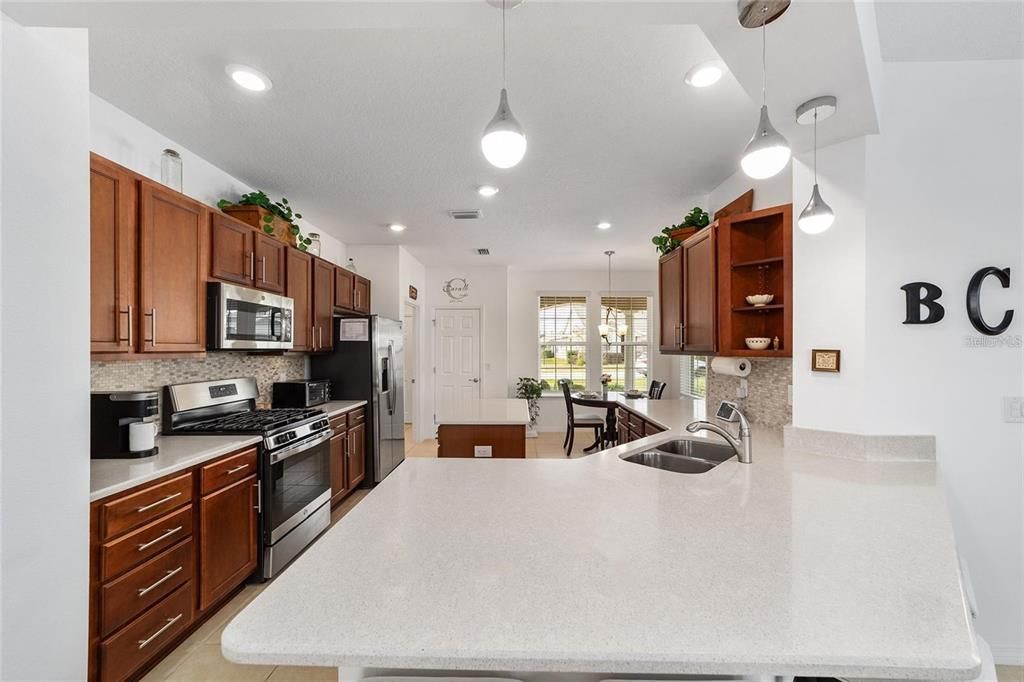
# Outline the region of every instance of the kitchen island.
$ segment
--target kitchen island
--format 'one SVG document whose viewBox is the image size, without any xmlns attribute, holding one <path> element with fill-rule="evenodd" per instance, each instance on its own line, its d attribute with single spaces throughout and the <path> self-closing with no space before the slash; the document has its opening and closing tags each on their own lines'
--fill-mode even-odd
<svg viewBox="0 0 1024 682">
<path fill-rule="evenodd" d="M 529 680 L 587 681 L 657 675 L 797 675 L 864 678 L 971 679 L 981 665 L 959 575 L 953 534 L 935 461 L 861 461 L 787 450 L 777 429 L 754 429 L 754 463 L 746 465 L 732 459 L 701 475 L 678 474 L 624 461 L 620 456 L 683 436 L 682 424 L 704 416 L 703 403 L 652 406 L 649 418 L 665 418 L 671 409 L 683 420 L 670 431 L 578 459 L 496 460 L 485 465 L 458 459 L 410 459 L 240 613 L 223 633 L 222 652 L 236 662 L 338 667 L 343 681 L 388 671 L 410 674 L 477 673 Z"/>
<path fill-rule="evenodd" d="M 467 457 L 526 458 L 526 427 L 530 422 L 527 401 L 522 399 L 478 399 L 446 403 L 438 419 L 437 438 L 438 446 L 437 457 Z"/>
</svg>

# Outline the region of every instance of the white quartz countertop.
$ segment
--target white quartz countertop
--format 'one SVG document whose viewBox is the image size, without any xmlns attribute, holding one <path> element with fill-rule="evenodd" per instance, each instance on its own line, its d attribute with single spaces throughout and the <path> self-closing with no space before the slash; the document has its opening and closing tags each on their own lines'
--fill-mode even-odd
<svg viewBox="0 0 1024 682">
<path fill-rule="evenodd" d="M 631 399 L 618 395 L 616 402 L 623 407 L 642 416 L 647 420 L 665 429 L 677 429 L 681 430 L 690 422 L 706 418 L 705 401 L 683 400 L 651 400 L 647 398 Z"/>
<path fill-rule="evenodd" d="M 468 401 L 452 401 L 446 403 L 443 413 L 438 415 L 438 424 L 443 425 L 526 425 L 530 421 L 527 401 L 523 399 L 479 399 Z"/>
<path fill-rule="evenodd" d="M 90 501 L 94 501 L 176 472 L 238 450 L 261 441 L 261 437 L 254 435 L 222 436 L 192 435 L 160 436 L 155 440 L 159 450 L 158 455 L 134 459 L 91 459 Z"/>
<path fill-rule="evenodd" d="M 326 412 L 330 416 L 335 416 L 352 410 L 367 404 L 367 400 L 334 400 L 318 406 L 318 407 Z"/>
<path fill-rule="evenodd" d="M 758 674 L 945 679 L 972 679 L 980 663 L 960 583 L 952 531 L 935 462 L 861 462 L 783 449 L 778 430 L 755 430 L 753 463 L 745 466 L 733 459 L 702 475 L 675 474 L 624 461 L 619 456 L 678 437 L 680 432 L 660 434 L 579 459 L 408 459 L 242 611 L 223 632 L 222 649 L 230 660 L 249 663 L 381 668 L 608 674 Z M 687 400 L 648 402 L 646 414 L 656 421 L 674 408 L 688 423 L 699 408 Z"/>
</svg>

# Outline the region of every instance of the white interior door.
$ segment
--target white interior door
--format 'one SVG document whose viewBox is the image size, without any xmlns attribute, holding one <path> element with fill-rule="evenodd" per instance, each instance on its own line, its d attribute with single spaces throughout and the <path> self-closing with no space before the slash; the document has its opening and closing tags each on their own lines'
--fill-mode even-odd
<svg viewBox="0 0 1024 682">
<path fill-rule="evenodd" d="M 435 394 L 435 421 L 444 416 L 454 403 L 480 399 L 480 309 L 439 309 L 435 311 L 434 342 Z"/>
</svg>

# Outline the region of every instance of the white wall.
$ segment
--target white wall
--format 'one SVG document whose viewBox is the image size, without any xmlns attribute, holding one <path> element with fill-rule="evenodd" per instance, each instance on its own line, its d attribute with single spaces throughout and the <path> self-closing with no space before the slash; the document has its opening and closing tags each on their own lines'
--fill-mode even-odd
<svg viewBox="0 0 1024 682">
<path fill-rule="evenodd" d="M 739 159 L 737 159 L 737 171 L 709 193 L 706 203 L 706 210 L 712 215 L 718 210 L 750 189 L 754 189 L 753 208 L 757 210 L 792 202 L 792 169 L 790 164 L 784 170 L 774 177 L 762 180 L 755 180 L 745 175 L 739 168 Z"/>
<path fill-rule="evenodd" d="M 99 97 L 91 94 L 91 149 L 100 155 L 154 180 L 160 181 L 160 157 L 163 149 L 172 148 L 180 153 L 183 164 L 183 193 L 213 207 L 221 199 L 235 200 L 242 194 L 254 189 L 172 140 Z M 321 236 L 321 256 L 337 264 L 344 264 L 347 258 L 345 244 L 336 238 L 306 221 L 299 221 L 304 233 L 319 232 Z M 262 188 L 274 197 L 274 188 Z"/>
<path fill-rule="evenodd" d="M 3 15 L 0 30 L 2 77 L 2 219 L 4 248 L 0 255 L 0 349 L 0 392 L 0 447 L 3 453 L 3 474 L 0 492 L 0 562 L 3 578 L 0 611 L 3 615 L 0 643 L 3 653 L 0 679 L 84 679 L 87 653 L 89 434 L 89 261 L 89 172 L 88 35 L 81 29 L 25 29 Z M 55 392 L 60 396 L 59 428 L 54 429 L 54 412 L 39 407 L 53 404 Z"/>
<path fill-rule="evenodd" d="M 588 296 L 588 319 L 598 319 L 600 312 L 600 296 L 608 291 L 607 271 L 550 271 L 510 270 L 508 291 L 509 354 L 508 385 L 512 390 L 518 377 L 525 376 L 537 377 L 538 371 L 538 323 L 537 298 L 540 293 L 581 293 Z M 648 295 L 652 297 L 653 310 L 650 333 L 653 337 L 659 327 L 657 292 L 657 270 L 635 271 L 613 272 L 613 289 L 616 294 Z M 538 431 L 565 431 L 565 406 L 562 396 L 541 399 L 541 414 L 538 420 Z M 652 354 L 651 378 L 665 381 L 668 385 L 664 398 L 676 397 L 678 386 L 674 377 L 679 375 L 672 357 L 658 354 L 655 343 Z M 596 383 L 601 372 L 596 365 L 591 368 L 590 383 Z M 599 346 L 597 339 L 592 339 L 594 346 L 587 356 L 596 357 Z M 656 259 L 652 253 L 652 267 Z"/>
<path fill-rule="evenodd" d="M 969 347 L 969 340 L 979 337 L 967 320 L 964 301 L 966 286 L 974 271 L 988 265 L 1011 268 L 1011 288 L 1003 291 L 992 281 L 984 288 L 983 301 L 988 319 L 999 320 L 1004 309 L 1015 309 L 1015 319 L 1005 338 L 1024 334 L 1024 285 L 1021 281 L 1024 169 L 1022 62 L 977 62 L 961 63 L 887 63 L 882 70 L 884 109 L 880 135 L 864 139 L 863 180 L 857 178 L 861 152 L 856 141 L 824 150 L 818 155 L 823 197 L 837 210 L 837 222 L 825 236 L 796 238 L 797 286 L 816 277 L 824 291 L 801 297 L 795 322 L 794 424 L 879 434 L 933 434 L 959 548 L 969 564 L 979 604 L 978 630 L 1002 662 L 1019 662 L 1024 655 L 1024 456 L 1024 425 L 1003 422 L 1002 397 L 1024 395 L 1024 352 L 1019 346 Z M 922 279 L 942 287 L 946 319 L 936 325 L 906 325 L 902 284 Z M 843 371 L 838 381 L 812 377 L 799 355 L 818 343 L 843 349 Z M 807 170 L 798 164 L 794 176 L 794 193 L 802 203 L 808 190 Z M 863 190 L 863 209 L 857 209 L 855 196 Z"/>
</svg>

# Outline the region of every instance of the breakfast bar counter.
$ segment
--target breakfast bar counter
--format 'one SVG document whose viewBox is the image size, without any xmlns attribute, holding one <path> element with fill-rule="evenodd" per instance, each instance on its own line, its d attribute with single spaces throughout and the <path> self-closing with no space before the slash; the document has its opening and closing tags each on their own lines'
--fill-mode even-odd
<svg viewBox="0 0 1024 682">
<path fill-rule="evenodd" d="M 438 457 L 469 457 L 526 458 L 526 427 L 530 421 L 527 401 L 522 399 L 485 399 L 446 402 L 438 418 L 437 440 L 438 444 Z"/>
</svg>

